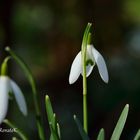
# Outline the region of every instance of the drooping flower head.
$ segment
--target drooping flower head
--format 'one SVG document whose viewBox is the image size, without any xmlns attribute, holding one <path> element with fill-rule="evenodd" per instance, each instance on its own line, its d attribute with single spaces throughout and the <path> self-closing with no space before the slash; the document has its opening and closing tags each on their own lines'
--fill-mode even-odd
<svg viewBox="0 0 140 140">
<path fill-rule="evenodd" d="M 89 44 L 87 46 L 86 62 L 86 76 L 88 77 L 91 73 L 95 65 L 97 65 L 99 73 L 102 79 L 105 83 L 108 83 L 109 78 L 108 76 L 108 72 L 105 61 L 102 55 L 95 49 L 93 45 Z M 72 84 L 77 80 L 80 75 L 81 73 L 82 75 L 82 52 L 80 51 L 76 56 L 71 66 L 71 68 L 69 78 L 69 83 Z"/>
<path fill-rule="evenodd" d="M 9 57 L 7 57 L 2 64 L 1 68 L 0 83 L 0 125 L 5 118 L 7 113 L 8 107 L 9 93 L 13 93 L 14 96 L 20 110 L 23 114 L 24 115 L 26 116 L 27 114 L 27 108 L 24 96 L 23 95 L 21 90 L 17 84 L 11 79 L 7 76 L 7 62 L 9 59 Z"/>
</svg>

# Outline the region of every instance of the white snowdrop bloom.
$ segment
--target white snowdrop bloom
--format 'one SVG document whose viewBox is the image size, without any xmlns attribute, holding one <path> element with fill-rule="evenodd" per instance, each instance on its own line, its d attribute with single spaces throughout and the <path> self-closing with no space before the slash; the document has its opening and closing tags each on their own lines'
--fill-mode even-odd
<svg viewBox="0 0 140 140">
<path fill-rule="evenodd" d="M 105 83 L 108 83 L 109 78 L 108 76 L 108 72 L 105 61 L 102 55 L 95 49 L 93 45 L 89 44 L 91 45 L 87 45 L 87 49 L 86 62 L 86 76 L 88 77 L 91 73 L 93 69 L 94 65 L 97 65 L 99 73 L 102 79 Z M 80 75 L 81 73 L 82 75 L 82 58 L 81 51 L 80 51 L 75 58 L 72 64 L 69 77 L 69 83 L 72 84 L 77 80 Z"/>
<path fill-rule="evenodd" d="M 5 75 L 1 76 L 0 77 L 0 125 L 5 118 L 7 113 L 8 107 L 9 92 L 12 92 L 15 97 L 17 103 L 20 110 L 23 114 L 24 115 L 26 116 L 27 114 L 27 108 L 24 96 L 23 96 L 22 92 L 17 84 L 11 79 L 7 76 L 3 76 Z"/>
</svg>

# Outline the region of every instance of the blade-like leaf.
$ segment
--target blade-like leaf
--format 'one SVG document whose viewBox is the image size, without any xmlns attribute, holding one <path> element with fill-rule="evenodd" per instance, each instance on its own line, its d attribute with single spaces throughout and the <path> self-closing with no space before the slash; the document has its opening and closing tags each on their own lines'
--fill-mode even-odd
<svg viewBox="0 0 140 140">
<path fill-rule="evenodd" d="M 78 129 L 82 138 L 82 140 L 90 140 L 88 136 L 84 130 L 80 122 L 76 116 L 77 115 L 74 115 L 74 119 Z"/>
<path fill-rule="evenodd" d="M 120 137 L 124 127 L 128 114 L 129 109 L 129 105 L 127 104 L 126 104 L 123 110 L 117 123 L 115 128 L 111 137 L 111 140 L 119 140 Z"/>
<path fill-rule="evenodd" d="M 57 129 L 57 122 L 55 113 L 53 113 L 53 110 L 50 99 L 48 95 L 47 94 L 45 98 L 46 110 L 48 118 L 48 120 L 50 127 L 51 133 L 50 140 L 58 140 L 59 136 Z"/>
<path fill-rule="evenodd" d="M 138 133 L 137 131 L 135 138 L 134 136 L 134 140 L 140 140 L 140 130 L 139 128 Z"/>
<path fill-rule="evenodd" d="M 51 132 L 51 136 L 53 136 L 52 139 L 53 140 L 60 140 L 58 135 L 56 131 L 53 129 L 53 126 L 50 122 L 49 126 L 50 125 Z"/>
<path fill-rule="evenodd" d="M 53 127 L 54 130 L 55 128 L 55 121 L 54 114 L 51 103 L 50 99 L 48 95 L 47 94 L 45 98 L 46 110 L 48 118 L 49 125 L 50 124 L 50 122 Z"/>
<path fill-rule="evenodd" d="M 61 135 L 60 126 L 58 122 L 57 125 L 57 132 L 60 139 L 61 139 Z"/>
<path fill-rule="evenodd" d="M 21 130 L 15 126 L 16 125 L 12 123 L 8 120 L 6 119 L 2 122 L 4 123 L 10 127 L 14 129 L 16 129 L 16 133 L 19 135 L 22 140 L 29 140 L 22 130 Z"/>
<path fill-rule="evenodd" d="M 105 138 L 105 133 L 103 128 L 102 128 L 99 133 L 97 139 L 98 140 L 104 140 Z"/>
</svg>

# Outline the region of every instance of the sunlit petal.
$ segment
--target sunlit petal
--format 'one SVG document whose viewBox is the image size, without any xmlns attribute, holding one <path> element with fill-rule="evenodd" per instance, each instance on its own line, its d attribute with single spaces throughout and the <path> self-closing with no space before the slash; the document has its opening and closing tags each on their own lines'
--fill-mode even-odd
<svg viewBox="0 0 140 140">
<path fill-rule="evenodd" d="M 15 98 L 19 107 L 20 110 L 26 117 L 27 113 L 27 108 L 26 104 L 25 99 L 22 92 L 17 84 L 12 80 L 10 80 L 10 82 L 12 89 L 13 93 L 15 96 Z"/>
<path fill-rule="evenodd" d="M 69 77 L 69 83 L 72 84 L 77 80 L 82 70 L 82 65 L 81 56 L 81 52 L 79 52 L 75 58 L 72 64 Z"/>
<path fill-rule="evenodd" d="M 99 72 L 100 75 L 102 79 L 105 83 L 108 83 L 109 77 L 108 76 L 108 72 L 105 61 L 102 55 L 93 47 L 92 46 L 92 50 L 93 56 L 97 65 Z"/>
<path fill-rule="evenodd" d="M 10 87 L 9 78 L 5 76 L 1 76 L 0 79 L 0 125 L 6 116 L 8 108 L 8 92 L 10 91 Z"/>
</svg>

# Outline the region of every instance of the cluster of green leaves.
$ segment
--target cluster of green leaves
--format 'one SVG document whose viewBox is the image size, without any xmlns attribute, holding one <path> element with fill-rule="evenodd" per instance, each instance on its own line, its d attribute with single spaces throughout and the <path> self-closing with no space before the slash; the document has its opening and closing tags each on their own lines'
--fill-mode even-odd
<svg viewBox="0 0 140 140">
<path fill-rule="evenodd" d="M 117 123 L 113 132 L 112 136 L 111 136 L 110 140 L 119 140 L 123 130 L 124 126 L 125 125 L 128 114 L 129 109 L 129 105 L 127 104 L 126 104 L 123 110 Z M 74 115 L 74 119 L 75 121 L 81 136 L 82 140 L 90 140 L 90 139 L 87 134 L 84 130 L 83 127 L 80 122 L 76 116 L 77 115 Z M 105 132 L 103 128 L 100 129 L 102 130 L 100 130 L 98 135 L 97 140 L 105 140 Z M 140 129 L 139 129 L 133 140 L 140 140 Z"/>
<path fill-rule="evenodd" d="M 50 99 L 48 95 L 47 94 L 45 98 L 46 110 L 48 118 L 48 120 L 50 128 L 51 133 L 50 138 L 50 140 L 60 140 L 61 138 L 60 129 L 58 121 L 57 123 L 56 115 L 53 111 Z"/>
<path fill-rule="evenodd" d="M 60 129 L 58 122 L 57 122 L 55 113 L 53 111 L 52 107 L 51 102 L 48 95 L 46 95 L 45 101 L 46 105 L 46 109 L 48 118 L 48 120 L 50 127 L 51 133 L 50 140 L 61 140 Z M 119 140 L 125 125 L 127 118 L 129 110 L 129 106 L 130 105 L 126 104 L 123 110 L 115 127 L 112 135 L 110 139 L 111 140 Z M 90 140 L 89 136 L 88 135 L 83 128 L 82 124 L 81 123 L 77 117 L 78 116 L 74 115 L 74 120 L 81 136 L 82 140 Z M 101 128 L 97 137 L 97 140 L 105 140 L 105 132 L 103 128 Z M 133 140 L 140 140 L 140 129 L 139 129 L 135 136 Z"/>
</svg>

